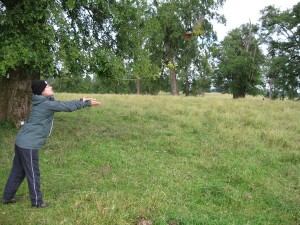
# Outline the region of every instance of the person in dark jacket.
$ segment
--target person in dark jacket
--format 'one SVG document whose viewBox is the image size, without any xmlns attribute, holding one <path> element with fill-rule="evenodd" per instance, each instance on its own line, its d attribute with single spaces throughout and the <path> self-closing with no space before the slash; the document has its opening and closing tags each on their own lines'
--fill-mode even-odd
<svg viewBox="0 0 300 225">
<path fill-rule="evenodd" d="M 101 105 L 101 103 L 91 98 L 83 98 L 79 100 L 69 101 L 56 101 L 53 96 L 53 91 L 51 86 L 46 81 L 38 80 L 33 80 L 31 86 L 33 94 L 32 97 L 32 110 L 26 123 L 22 127 L 17 135 L 15 143 L 15 153 L 13 161 L 13 165 L 6 185 L 4 191 L 2 201 L 3 204 L 16 203 L 15 195 L 26 175 L 31 201 L 31 206 L 39 208 L 48 206 L 48 203 L 44 202 L 40 188 L 40 180 L 39 159 L 38 150 L 44 145 L 47 138 L 50 134 L 53 126 L 54 114 L 56 112 L 70 112 L 88 107 Z"/>
</svg>

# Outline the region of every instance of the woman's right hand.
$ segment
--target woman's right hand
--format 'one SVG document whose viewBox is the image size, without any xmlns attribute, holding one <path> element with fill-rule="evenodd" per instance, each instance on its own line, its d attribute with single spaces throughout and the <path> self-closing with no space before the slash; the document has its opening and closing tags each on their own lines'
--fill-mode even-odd
<svg viewBox="0 0 300 225">
<path fill-rule="evenodd" d="M 90 101 L 91 102 L 91 106 L 100 106 L 101 104 L 101 102 L 98 102 L 96 99 L 92 98 L 88 98 L 84 97 L 81 99 L 84 103 L 86 101 Z"/>
</svg>

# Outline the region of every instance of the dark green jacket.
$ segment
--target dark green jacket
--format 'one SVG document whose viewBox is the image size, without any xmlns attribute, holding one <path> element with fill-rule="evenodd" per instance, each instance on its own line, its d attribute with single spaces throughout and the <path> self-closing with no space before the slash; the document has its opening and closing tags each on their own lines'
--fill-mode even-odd
<svg viewBox="0 0 300 225">
<path fill-rule="evenodd" d="M 29 117 L 26 123 L 23 125 L 16 138 L 16 145 L 22 148 L 29 149 L 37 149 L 41 148 L 44 144 L 47 138 L 50 134 L 52 129 L 54 116 L 54 112 L 70 112 L 87 107 L 91 107 L 91 102 L 89 101 L 84 102 L 80 100 L 70 101 L 55 101 L 53 96 L 49 96 L 33 95 L 32 98 L 32 109 Z"/>
</svg>

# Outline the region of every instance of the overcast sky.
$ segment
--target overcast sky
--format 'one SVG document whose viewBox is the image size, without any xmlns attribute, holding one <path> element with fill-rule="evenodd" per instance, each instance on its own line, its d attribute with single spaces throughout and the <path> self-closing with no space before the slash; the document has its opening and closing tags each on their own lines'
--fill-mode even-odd
<svg viewBox="0 0 300 225">
<path fill-rule="evenodd" d="M 229 31 L 240 26 L 240 25 L 248 23 L 250 19 L 252 24 L 257 23 L 260 16 L 260 11 L 267 6 L 272 5 L 281 10 L 285 10 L 292 7 L 300 1 L 298 0 L 226 0 L 226 1 L 223 7 L 219 12 L 224 15 L 227 20 L 226 26 L 218 24 L 214 24 L 214 28 L 217 32 L 219 42 L 223 39 Z"/>
</svg>

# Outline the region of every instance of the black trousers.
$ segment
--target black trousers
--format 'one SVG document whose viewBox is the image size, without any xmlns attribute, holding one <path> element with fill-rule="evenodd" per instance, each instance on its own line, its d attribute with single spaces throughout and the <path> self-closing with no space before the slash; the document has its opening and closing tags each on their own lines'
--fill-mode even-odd
<svg viewBox="0 0 300 225">
<path fill-rule="evenodd" d="M 40 179 L 39 160 L 38 149 L 24 149 L 19 147 L 15 144 L 15 153 L 13 161 L 13 165 L 6 185 L 4 191 L 3 195 L 3 199 L 10 200 L 14 197 L 19 187 L 23 181 L 26 176 L 28 182 L 28 186 L 31 200 L 31 206 L 40 206 L 43 202 L 42 198 L 42 194 L 40 190 Z"/>
</svg>

